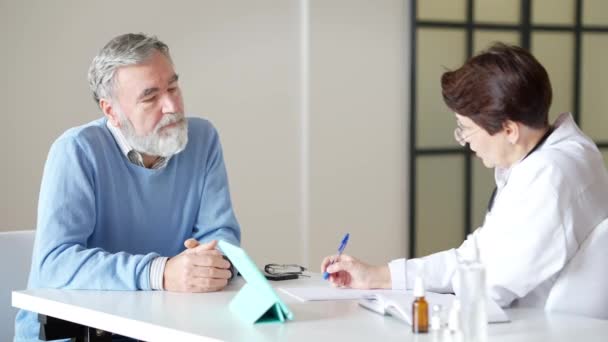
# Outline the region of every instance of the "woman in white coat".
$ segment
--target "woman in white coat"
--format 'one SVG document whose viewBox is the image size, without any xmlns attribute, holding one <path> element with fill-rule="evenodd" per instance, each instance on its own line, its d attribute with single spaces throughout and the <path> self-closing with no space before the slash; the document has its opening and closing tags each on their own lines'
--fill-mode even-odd
<svg viewBox="0 0 608 342">
<path fill-rule="evenodd" d="M 569 113 L 562 114 L 551 126 L 548 122 L 548 113 L 552 97 L 551 85 L 545 69 L 529 52 L 521 48 L 498 43 L 468 61 L 459 69 L 444 73 L 441 80 L 444 101 L 455 114 L 456 123 L 455 138 L 462 145 L 468 144 L 486 167 L 495 169 L 496 186 L 482 227 L 476 229 L 473 235 L 478 244 L 481 260 L 486 267 L 489 296 L 501 306 L 508 307 L 516 302 L 521 306 L 543 307 L 548 295 L 560 272 L 592 230 L 608 216 L 608 176 L 603 159 L 593 141 L 582 133 Z M 452 293 L 456 290 L 454 280 L 459 258 L 469 259 L 475 252 L 471 241 L 465 240 L 459 248 L 439 252 L 422 258 L 393 260 L 388 265 L 372 266 L 345 254 L 332 264 L 333 256 L 323 259 L 321 269 L 330 273 L 330 280 L 336 287 L 413 289 L 415 275 L 423 271 L 427 290 Z"/>
</svg>

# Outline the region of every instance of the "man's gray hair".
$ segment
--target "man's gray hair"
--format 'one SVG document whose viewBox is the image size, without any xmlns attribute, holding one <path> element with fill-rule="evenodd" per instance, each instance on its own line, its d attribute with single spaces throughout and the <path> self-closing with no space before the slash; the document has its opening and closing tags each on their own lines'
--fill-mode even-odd
<svg viewBox="0 0 608 342">
<path fill-rule="evenodd" d="M 171 60 L 168 46 L 159 40 L 154 36 L 150 36 L 142 33 L 138 34 L 129 33 L 118 36 L 114 38 L 104 46 L 93 60 L 88 72 L 88 79 L 95 103 L 99 105 L 100 98 L 111 99 L 113 95 L 114 78 L 116 70 L 120 67 L 131 65 L 140 64 L 145 61 L 156 51 L 161 53 Z"/>
</svg>

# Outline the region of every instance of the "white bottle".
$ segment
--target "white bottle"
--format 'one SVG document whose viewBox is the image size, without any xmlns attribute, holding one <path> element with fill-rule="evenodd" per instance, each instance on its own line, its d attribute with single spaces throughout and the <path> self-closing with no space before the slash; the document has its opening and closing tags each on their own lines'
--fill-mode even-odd
<svg viewBox="0 0 608 342">
<path fill-rule="evenodd" d="M 481 263 L 479 251 L 475 236 L 469 235 L 468 239 L 473 243 L 475 253 L 472 260 L 460 260 L 459 267 L 460 290 L 459 297 L 460 301 L 461 321 L 463 336 L 466 341 L 475 342 L 487 342 L 487 336 L 486 287 L 486 274 L 484 265 Z"/>
<path fill-rule="evenodd" d="M 443 340 L 449 342 L 464 342 L 461 320 L 461 306 L 459 298 L 455 298 L 453 302 L 449 312 L 447 329 L 444 330 L 444 336 Z"/>
<path fill-rule="evenodd" d="M 436 304 L 432 306 L 429 328 L 432 331 L 438 331 L 442 329 L 442 306 Z"/>
<path fill-rule="evenodd" d="M 432 342 L 438 342 L 443 341 L 442 337 L 443 329 L 442 306 L 437 304 L 432 306 L 430 319 L 429 328 L 430 333 Z"/>
</svg>

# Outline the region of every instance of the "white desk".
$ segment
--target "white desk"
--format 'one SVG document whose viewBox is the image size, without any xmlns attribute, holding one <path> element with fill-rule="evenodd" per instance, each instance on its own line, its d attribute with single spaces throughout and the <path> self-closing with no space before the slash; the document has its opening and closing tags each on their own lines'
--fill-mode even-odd
<svg viewBox="0 0 608 342">
<path fill-rule="evenodd" d="M 247 325 L 229 312 L 228 304 L 242 283 L 240 279 L 222 292 L 202 294 L 184 294 L 155 291 L 131 291 L 37 290 L 17 291 L 12 294 L 13 306 L 68 321 L 152 342 L 157 341 L 274 341 L 278 340 L 295 341 L 321 341 L 339 338 L 340 341 L 435 341 L 431 335 L 413 335 L 409 326 L 390 317 L 384 317 L 370 312 L 362 308 L 354 301 L 312 302 L 302 303 L 279 291 L 280 295 L 295 315 L 295 320 L 282 324 L 263 324 Z M 558 314 L 546 314 L 542 310 L 510 309 L 506 311 L 513 322 L 502 324 L 491 324 L 489 328 L 489 341 L 608 341 L 608 321 Z M 271 282 L 275 286 L 293 286 L 318 285 L 325 282 L 315 276 L 315 278 L 276 282 Z"/>
</svg>

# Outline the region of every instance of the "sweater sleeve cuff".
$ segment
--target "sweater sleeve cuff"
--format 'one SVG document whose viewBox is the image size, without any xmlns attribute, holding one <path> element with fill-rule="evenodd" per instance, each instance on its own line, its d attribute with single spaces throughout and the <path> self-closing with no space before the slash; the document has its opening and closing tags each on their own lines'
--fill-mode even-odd
<svg viewBox="0 0 608 342">
<path fill-rule="evenodd" d="M 157 257 L 152 261 L 150 269 L 150 283 L 152 290 L 164 290 L 163 285 L 164 270 L 168 257 Z"/>
<path fill-rule="evenodd" d="M 406 259 L 398 259 L 391 261 L 388 265 L 391 277 L 392 289 L 395 290 L 405 290 L 407 282 L 407 272 L 406 268 L 407 266 Z"/>
</svg>

